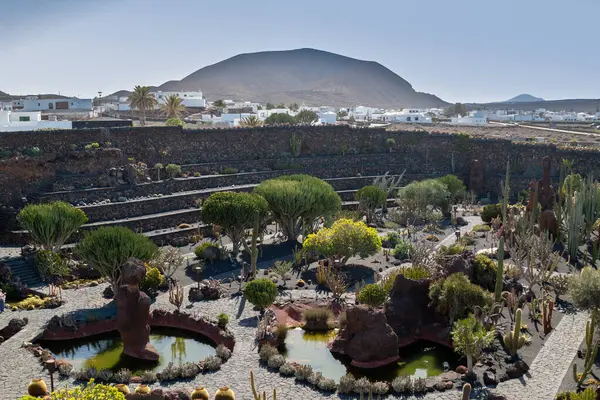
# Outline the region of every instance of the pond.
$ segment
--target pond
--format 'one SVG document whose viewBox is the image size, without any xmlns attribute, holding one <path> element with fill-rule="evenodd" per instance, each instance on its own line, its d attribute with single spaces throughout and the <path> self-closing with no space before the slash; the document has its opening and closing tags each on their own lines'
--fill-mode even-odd
<svg viewBox="0 0 600 400">
<path fill-rule="evenodd" d="M 160 357 L 158 362 L 144 361 L 127 356 L 122 354 L 123 344 L 118 332 L 110 333 L 77 340 L 41 341 L 40 345 L 53 353 L 56 359 L 64 359 L 70 362 L 75 370 L 94 366 L 97 370 L 106 369 L 115 372 L 123 368 L 127 368 L 135 374 L 148 370 L 157 372 L 161 370 L 170 362 L 180 365 L 186 362 L 197 362 L 216 353 L 214 344 L 202 336 L 191 334 L 183 331 L 163 328 L 157 329 L 152 328 L 150 342 L 156 349 Z"/>
<path fill-rule="evenodd" d="M 452 349 L 427 342 L 419 342 L 401 349 L 399 353 L 401 359 L 397 362 L 383 367 L 371 369 L 364 369 L 352 366 L 350 358 L 331 353 L 326 344 L 336 336 L 337 330 L 324 332 L 307 332 L 300 328 L 289 330 L 284 346 L 281 351 L 288 361 L 311 365 L 315 372 L 320 372 L 325 376 L 339 382 L 340 377 L 349 372 L 358 378 L 364 376 L 373 381 L 392 381 L 395 377 L 405 375 L 421 378 L 438 375 L 444 372 L 444 361 L 449 364 L 450 370 L 455 368 L 459 365 L 460 357 Z"/>
</svg>

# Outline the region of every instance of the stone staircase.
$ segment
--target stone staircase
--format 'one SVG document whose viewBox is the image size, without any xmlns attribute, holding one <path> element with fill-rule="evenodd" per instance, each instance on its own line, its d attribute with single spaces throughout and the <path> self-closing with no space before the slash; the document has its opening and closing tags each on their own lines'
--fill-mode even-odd
<svg viewBox="0 0 600 400">
<path fill-rule="evenodd" d="M 30 288 L 34 288 L 39 287 L 44 285 L 38 274 L 33 263 L 33 261 L 29 261 L 22 257 L 16 257 L 10 258 L 2 261 L 11 268 L 13 276 L 19 277 L 21 281 Z"/>
</svg>

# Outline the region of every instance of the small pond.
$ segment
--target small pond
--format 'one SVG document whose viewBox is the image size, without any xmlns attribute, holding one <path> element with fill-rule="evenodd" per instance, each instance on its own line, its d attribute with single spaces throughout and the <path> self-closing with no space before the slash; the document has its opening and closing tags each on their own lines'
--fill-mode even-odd
<svg viewBox="0 0 600 400">
<path fill-rule="evenodd" d="M 421 342 L 402 348 L 399 353 L 401 359 L 397 362 L 383 367 L 371 369 L 363 369 L 352 366 L 350 358 L 331 353 L 326 344 L 336 336 L 337 330 L 325 332 L 307 332 L 300 328 L 289 330 L 285 343 L 285 347 L 280 350 L 288 361 L 311 365 L 315 372 L 320 372 L 325 376 L 337 381 L 348 372 L 352 373 L 355 377 L 365 376 L 372 380 L 392 381 L 396 376 L 407 375 L 422 378 L 438 375 L 444 372 L 443 362 L 448 362 L 451 370 L 459 365 L 460 358 L 453 350 L 445 347 L 427 342 Z"/>
<path fill-rule="evenodd" d="M 131 370 L 134 374 L 149 370 L 157 372 L 161 370 L 170 362 L 180 365 L 186 362 L 197 362 L 216 353 L 214 344 L 202 336 L 189 333 L 183 331 L 164 328 L 156 329 L 152 328 L 150 342 L 156 349 L 160 355 L 159 362 L 141 361 L 122 354 L 123 344 L 118 332 L 110 333 L 77 340 L 45 341 L 40 341 L 40 345 L 53 353 L 57 359 L 64 359 L 70 362 L 76 370 L 94 366 L 97 370 L 108 369 L 115 372 L 123 368 Z"/>
</svg>

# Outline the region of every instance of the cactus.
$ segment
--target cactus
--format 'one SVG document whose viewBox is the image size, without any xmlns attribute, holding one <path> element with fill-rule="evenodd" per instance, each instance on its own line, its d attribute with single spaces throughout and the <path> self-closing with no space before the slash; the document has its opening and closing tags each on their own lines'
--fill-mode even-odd
<svg viewBox="0 0 600 400">
<path fill-rule="evenodd" d="M 295 158 L 299 156 L 301 152 L 301 149 L 302 139 L 297 136 L 296 134 L 292 134 L 290 138 L 290 152 L 293 158 Z"/>
<path fill-rule="evenodd" d="M 210 400 L 210 396 L 206 388 L 202 387 L 203 386 L 199 386 L 194 389 L 194 390 L 191 395 L 191 399 L 194 400 Z"/>
<path fill-rule="evenodd" d="M 141 394 L 150 394 L 151 392 L 151 391 L 150 387 L 145 384 L 141 384 L 137 386 L 134 392 L 134 393 Z"/>
<path fill-rule="evenodd" d="M 259 392 L 256 390 L 253 371 L 250 371 L 250 379 L 252 391 L 254 399 L 255 400 L 267 400 L 266 392 L 263 392 L 262 397 L 261 397 Z M 273 389 L 273 395 L 272 400 L 276 400 L 276 389 Z"/>
<path fill-rule="evenodd" d="M 544 300 L 542 304 L 542 321 L 544 334 L 549 334 L 552 329 L 551 323 L 554 304 L 555 303 L 551 300 Z"/>
<path fill-rule="evenodd" d="M 595 400 L 596 398 L 596 393 L 593 387 L 587 387 L 585 391 L 577 393 L 570 393 L 570 395 L 569 399 L 572 400 Z"/>
<path fill-rule="evenodd" d="M 253 279 L 256 275 L 257 267 L 258 252 L 258 248 L 257 244 L 258 242 L 258 238 L 261 232 L 261 225 L 262 219 L 258 211 L 255 217 L 254 224 L 252 232 L 251 241 L 251 247 L 250 251 L 251 255 L 251 271 Z"/>
<path fill-rule="evenodd" d="M 462 400 L 468 400 L 470 397 L 471 390 L 471 386 L 469 383 L 465 383 L 462 390 Z"/>
<path fill-rule="evenodd" d="M 214 400 L 235 400 L 235 395 L 233 391 L 228 387 L 220 387 L 215 394 L 215 396 Z"/>
<path fill-rule="evenodd" d="M 116 388 L 118 392 L 125 394 L 130 394 L 130 390 L 128 386 L 125 384 L 116 384 L 115 387 Z"/>
<path fill-rule="evenodd" d="M 504 239 L 502 236 L 499 241 L 497 255 L 498 264 L 497 267 L 497 273 L 495 287 L 495 302 L 499 304 L 502 300 L 502 295 L 503 273 L 503 269 L 504 263 L 503 265 L 504 253 Z"/>
<path fill-rule="evenodd" d="M 395 178 L 388 175 L 390 171 L 387 171 L 384 175 L 374 178 L 372 185 L 380 188 L 386 192 L 387 194 L 386 198 L 391 196 L 394 191 L 397 190 L 399 184 L 405 174 L 406 170 L 404 170 L 400 175 Z M 387 211 L 387 202 L 386 200 L 382 206 L 382 210 L 385 214 Z"/>
<path fill-rule="evenodd" d="M 184 290 L 182 286 L 179 282 L 174 283 L 176 284 L 170 286 L 169 291 L 169 302 L 177 308 L 177 312 L 179 312 L 184 300 Z"/>
<path fill-rule="evenodd" d="M 592 371 L 593 366 L 597 355 L 598 350 L 598 346 L 594 342 L 594 332 L 596 321 L 596 312 L 593 310 L 591 319 L 587 321 L 586 328 L 586 337 L 585 335 L 586 349 L 585 360 L 582 373 L 578 374 L 578 369 L 576 364 L 573 365 L 573 376 L 579 388 L 583 384 L 587 377 Z"/>
<path fill-rule="evenodd" d="M 502 219 L 503 223 L 507 223 L 507 216 L 508 206 L 510 194 L 510 161 L 507 162 L 505 181 L 502 187 Z"/>
<path fill-rule="evenodd" d="M 525 343 L 526 337 L 520 333 L 521 326 L 522 310 L 519 308 L 515 311 L 514 324 L 512 331 L 507 334 L 503 335 L 503 340 L 504 344 L 509 351 L 510 355 L 514 357 L 517 353 L 517 350 L 521 348 Z"/>
<path fill-rule="evenodd" d="M 47 394 L 47 386 L 44 380 L 39 378 L 37 379 L 32 379 L 31 382 L 28 387 L 28 394 L 31 396 L 38 397 L 43 396 Z"/>
</svg>

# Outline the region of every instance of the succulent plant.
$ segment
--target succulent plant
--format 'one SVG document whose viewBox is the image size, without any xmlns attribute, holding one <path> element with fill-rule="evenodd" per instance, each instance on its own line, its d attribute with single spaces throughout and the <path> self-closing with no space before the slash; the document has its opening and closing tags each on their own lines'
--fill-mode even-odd
<svg viewBox="0 0 600 400">
<path fill-rule="evenodd" d="M 364 393 L 369 393 L 372 389 L 372 385 L 370 381 L 366 377 L 362 377 L 355 381 L 353 391 L 354 389 L 354 392 L 359 394 Z"/>
<path fill-rule="evenodd" d="M 140 377 L 144 383 L 153 383 L 157 381 L 158 379 L 156 373 L 153 372 L 148 370 L 143 372 Z"/>
<path fill-rule="evenodd" d="M 295 374 L 295 378 L 300 381 L 304 381 L 308 379 L 313 372 L 312 369 L 313 368 L 309 365 L 298 365 L 296 368 Z"/>
<path fill-rule="evenodd" d="M 113 373 L 113 372 L 107 369 L 103 369 L 99 371 L 98 370 L 97 376 L 98 374 L 98 380 L 100 380 L 104 382 L 110 382 L 114 374 Z"/>
<path fill-rule="evenodd" d="M 278 354 L 269 358 L 268 363 L 267 363 L 270 368 L 276 368 L 278 369 L 286 363 L 285 359 L 282 355 Z"/>
<path fill-rule="evenodd" d="M 32 379 L 29 385 L 28 386 L 28 394 L 31 396 L 38 397 L 43 396 L 47 394 L 47 386 L 44 380 L 40 378 L 36 378 L 38 379 Z"/>
<path fill-rule="evenodd" d="M 210 400 L 210 396 L 209 393 L 206 388 L 202 387 L 203 386 L 199 386 L 194 389 L 194 390 L 191 395 L 191 399 L 194 400 Z"/>
<path fill-rule="evenodd" d="M 216 356 L 207 356 L 202 362 L 203 365 L 205 369 L 210 370 L 216 370 L 220 369 L 222 363 L 221 358 L 220 358 Z"/>
<path fill-rule="evenodd" d="M 129 383 L 129 380 L 130 382 L 132 376 L 132 372 L 130 370 L 126 369 L 120 369 L 118 372 L 113 375 L 113 379 L 115 382 L 124 383 Z"/>
<path fill-rule="evenodd" d="M 125 384 L 116 384 L 115 387 L 120 393 L 126 394 L 130 394 L 130 390 L 128 386 Z"/>
<path fill-rule="evenodd" d="M 145 384 L 141 384 L 137 386 L 134 392 L 134 393 L 141 394 L 150 394 L 151 392 L 151 391 L 150 387 Z"/>
<path fill-rule="evenodd" d="M 233 391 L 230 388 L 226 387 L 221 387 L 223 388 L 219 388 L 215 394 L 215 396 L 214 400 L 235 400 L 235 395 Z"/>
<path fill-rule="evenodd" d="M 295 375 L 295 372 L 296 368 L 293 363 L 285 362 L 279 369 L 279 371 L 282 375 L 287 376 L 291 376 Z"/>
<path fill-rule="evenodd" d="M 338 392 L 344 394 L 350 393 L 354 391 L 354 387 L 356 382 L 356 380 L 352 374 L 348 373 L 340 378 L 340 380 L 338 388 Z"/>
<path fill-rule="evenodd" d="M 225 346 L 221 344 L 216 348 L 216 355 L 224 361 L 226 361 L 230 358 L 232 353 L 230 349 Z"/>
<path fill-rule="evenodd" d="M 266 362 L 273 356 L 279 354 L 276 348 L 268 344 L 263 344 L 265 345 L 262 345 L 259 352 L 259 356 L 260 360 Z"/>
</svg>

